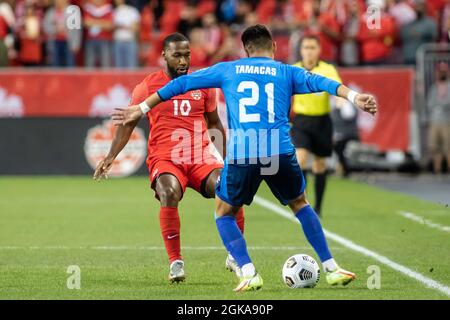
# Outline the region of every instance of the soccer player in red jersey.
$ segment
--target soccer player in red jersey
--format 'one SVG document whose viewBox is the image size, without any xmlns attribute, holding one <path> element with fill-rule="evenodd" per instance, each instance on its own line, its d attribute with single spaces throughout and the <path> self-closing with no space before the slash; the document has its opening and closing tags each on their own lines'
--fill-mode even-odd
<svg viewBox="0 0 450 320">
<path fill-rule="evenodd" d="M 151 186 L 155 191 L 155 196 L 160 202 L 160 210 L 159 215 L 161 231 L 170 262 L 169 279 L 172 282 L 184 281 L 185 277 L 183 260 L 181 255 L 180 240 L 180 222 L 178 210 L 178 205 L 184 194 L 186 187 L 191 187 L 207 198 L 215 198 L 215 185 L 223 165 L 222 160 L 216 157 L 207 130 L 216 129 L 219 134 L 214 141 L 217 150 L 222 151 L 222 157 L 225 153 L 225 134 L 216 107 L 217 97 L 215 88 L 191 91 L 164 102 L 147 114 L 150 127 L 147 164 L 150 175 Z M 149 74 L 133 91 L 130 105 L 138 104 L 176 77 L 187 74 L 190 66 L 190 48 L 188 39 L 179 33 L 175 33 L 165 37 L 162 55 L 166 63 L 166 69 Z M 132 132 L 139 120 L 132 123 L 118 127 L 111 145 L 109 153 L 98 165 L 94 174 L 94 179 L 98 180 L 105 176 L 113 164 L 114 160 L 127 143 Z M 240 269 L 232 256 L 228 255 L 226 261 L 226 267 L 240 277 Z M 244 218 L 242 208 L 238 215 L 237 222 L 242 233 L 244 230 Z"/>
</svg>

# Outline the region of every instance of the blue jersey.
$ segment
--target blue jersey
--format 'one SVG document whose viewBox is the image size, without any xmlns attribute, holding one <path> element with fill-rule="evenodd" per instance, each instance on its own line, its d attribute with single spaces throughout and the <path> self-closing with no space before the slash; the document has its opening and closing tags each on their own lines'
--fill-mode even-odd
<svg viewBox="0 0 450 320">
<path fill-rule="evenodd" d="M 261 57 L 254 57 L 250 58 L 243 58 L 235 61 L 219 63 L 215 65 L 175 79 L 159 90 L 158 94 L 163 101 L 188 91 L 205 88 L 221 88 L 224 94 L 227 110 L 229 132 L 226 160 L 261 158 L 290 153 L 294 151 L 289 132 L 290 128 L 289 118 L 292 95 L 325 91 L 333 95 L 337 95 L 338 82 L 309 72 L 302 68 L 281 63 L 269 58 Z"/>
</svg>

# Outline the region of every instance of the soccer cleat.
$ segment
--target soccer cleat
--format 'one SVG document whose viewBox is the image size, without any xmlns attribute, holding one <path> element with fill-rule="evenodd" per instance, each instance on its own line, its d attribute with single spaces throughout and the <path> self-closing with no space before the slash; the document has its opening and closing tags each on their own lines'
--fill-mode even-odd
<svg viewBox="0 0 450 320">
<path fill-rule="evenodd" d="M 237 263 L 231 255 L 228 255 L 226 259 L 225 264 L 226 269 L 230 271 L 230 272 L 234 272 L 236 276 L 240 279 L 242 277 L 242 273 L 241 269 Z"/>
<path fill-rule="evenodd" d="M 344 285 L 344 286 L 348 284 L 355 279 L 356 279 L 356 275 L 353 273 L 345 270 L 339 267 L 336 270 L 332 271 L 327 271 L 326 274 L 326 279 L 328 283 L 329 284 L 333 286 L 338 285 Z"/>
<path fill-rule="evenodd" d="M 182 260 L 175 260 L 170 264 L 169 277 L 169 281 L 172 283 L 176 282 L 177 283 L 182 282 L 185 280 L 184 263 Z"/>
<path fill-rule="evenodd" d="M 240 284 L 233 290 L 236 292 L 242 292 L 258 290 L 262 288 L 263 284 L 263 280 L 261 276 L 257 273 L 256 273 L 252 276 L 246 277 L 242 277 L 241 280 Z"/>
</svg>

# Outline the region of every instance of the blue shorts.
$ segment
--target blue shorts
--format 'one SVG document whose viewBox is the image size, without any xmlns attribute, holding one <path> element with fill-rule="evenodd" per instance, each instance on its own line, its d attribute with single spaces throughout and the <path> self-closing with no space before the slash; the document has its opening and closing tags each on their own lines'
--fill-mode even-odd
<svg viewBox="0 0 450 320">
<path fill-rule="evenodd" d="M 264 164 L 259 162 L 254 164 L 248 164 L 249 160 L 247 159 L 247 164 L 238 164 L 236 159 L 233 163 L 225 163 L 219 179 L 216 185 L 216 195 L 225 202 L 233 206 L 250 205 L 259 187 L 260 183 L 264 180 L 267 184 L 276 198 L 285 206 L 288 202 L 300 196 L 305 191 L 305 179 L 298 163 L 295 153 L 277 155 L 270 158 L 271 164 Z M 269 170 L 271 168 L 277 167 L 277 170 Z M 262 170 L 267 170 L 265 175 Z M 270 171 L 274 174 L 266 174 Z M 279 165 L 275 166 L 276 161 Z"/>
</svg>

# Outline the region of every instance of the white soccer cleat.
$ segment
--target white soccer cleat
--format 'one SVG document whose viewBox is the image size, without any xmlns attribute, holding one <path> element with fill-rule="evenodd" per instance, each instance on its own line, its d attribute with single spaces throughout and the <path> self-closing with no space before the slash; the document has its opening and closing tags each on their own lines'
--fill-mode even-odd
<svg viewBox="0 0 450 320">
<path fill-rule="evenodd" d="M 242 273 L 241 269 L 234 258 L 229 254 L 228 255 L 225 262 L 226 269 L 230 271 L 230 272 L 234 272 L 238 279 L 241 279 L 242 275 Z"/>
<path fill-rule="evenodd" d="M 169 281 L 172 283 L 177 282 L 175 283 L 183 282 L 186 278 L 184 270 L 184 262 L 181 260 L 175 260 L 170 264 L 169 277 Z"/>
</svg>

